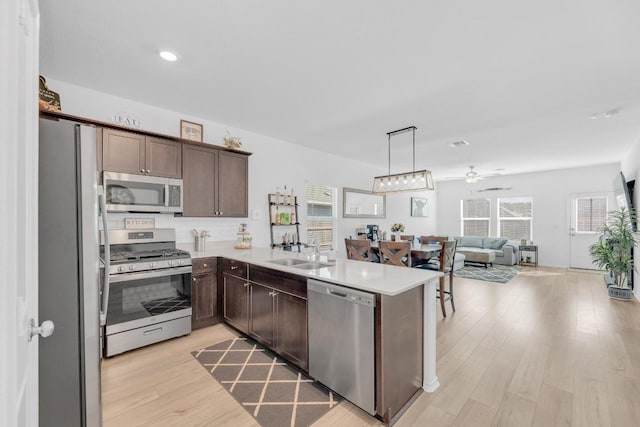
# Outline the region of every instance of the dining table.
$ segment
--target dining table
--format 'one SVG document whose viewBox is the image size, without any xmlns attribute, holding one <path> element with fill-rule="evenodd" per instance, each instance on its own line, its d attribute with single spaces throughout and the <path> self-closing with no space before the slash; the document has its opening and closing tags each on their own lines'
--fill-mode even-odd
<svg viewBox="0 0 640 427">
<path fill-rule="evenodd" d="M 412 242 L 411 249 L 411 256 L 412 258 L 425 260 L 425 262 L 439 255 L 440 251 L 442 247 L 440 244 L 430 244 L 426 243 Z M 379 255 L 379 241 L 371 242 L 371 251 Z"/>
</svg>

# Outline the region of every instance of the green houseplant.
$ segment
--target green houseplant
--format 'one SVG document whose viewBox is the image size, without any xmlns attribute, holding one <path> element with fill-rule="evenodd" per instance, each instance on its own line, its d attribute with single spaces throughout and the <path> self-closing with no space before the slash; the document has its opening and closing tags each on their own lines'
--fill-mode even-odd
<svg viewBox="0 0 640 427">
<path fill-rule="evenodd" d="M 593 264 L 608 271 L 609 275 L 605 277 L 609 291 L 609 296 L 620 299 L 630 299 L 632 289 L 629 284 L 628 279 L 635 269 L 631 249 L 639 243 L 637 232 L 633 230 L 637 214 L 632 210 L 621 209 L 609 212 L 604 224 L 597 242 L 591 245 L 589 249 Z"/>
</svg>

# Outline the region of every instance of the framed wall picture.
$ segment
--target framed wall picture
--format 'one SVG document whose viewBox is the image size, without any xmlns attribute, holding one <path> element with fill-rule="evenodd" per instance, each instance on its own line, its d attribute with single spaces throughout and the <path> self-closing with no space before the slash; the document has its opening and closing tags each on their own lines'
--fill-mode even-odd
<svg viewBox="0 0 640 427">
<path fill-rule="evenodd" d="M 191 122 L 184 120 L 180 120 L 180 138 L 198 142 L 203 142 L 203 125 L 197 123 Z"/>
<path fill-rule="evenodd" d="M 424 198 L 415 197 L 411 197 L 411 216 L 416 217 L 428 217 L 428 199 Z"/>
</svg>

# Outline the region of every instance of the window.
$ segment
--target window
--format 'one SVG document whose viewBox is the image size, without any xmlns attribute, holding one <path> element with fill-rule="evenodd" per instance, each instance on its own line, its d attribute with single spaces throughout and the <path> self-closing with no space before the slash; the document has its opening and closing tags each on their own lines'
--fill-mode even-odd
<svg viewBox="0 0 640 427">
<path fill-rule="evenodd" d="M 334 249 L 334 234 L 336 219 L 335 211 L 336 189 L 326 186 L 308 185 L 306 193 L 307 199 L 307 238 L 308 242 L 315 238 L 320 242 L 320 246 L 322 250 L 330 250 Z"/>
<path fill-rule="evenodd" d="M 504 237 L 513 240 L 532 240 L 532 206 L 533 202 L 531 197 L 521 197 L 517 198 L 510 198 L 498 199 L 498 237 Z"/>
<path fill-rule="evenodd" d="M 461 234 L 465 236 L 478 236 L 489 237 L 490 212 L 490 199 L 473 199 L 471 200 L 461 200 Z"/>
<path fill-rule="evenodd" d="M 606 219 L 608 209 L 606 197 L 584 197 L 582 198 L 576 198 L 576 232 L 581 233 L 596 233 L 603 225 Z"/>
</svg>

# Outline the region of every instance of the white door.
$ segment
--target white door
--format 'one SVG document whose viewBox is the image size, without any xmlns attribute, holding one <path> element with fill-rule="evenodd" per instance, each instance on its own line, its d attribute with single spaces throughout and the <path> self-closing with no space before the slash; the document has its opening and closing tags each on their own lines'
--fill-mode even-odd
<svg viewBox="0 0 640 427">
<path fill-rule="evenodd" d="M 7 0 L 0 2 L 0 97 L 0 144 L 2 151 L 0 158 L 0 192 L 2 199 L 0 207 L 0 284 L 2 291 L 0 302 L 1 345 L 0 354 L 0 426 L 38 426 L 38 339 L 28 340 L 28 327 L 31 317 L 37 321 L 38 281 L 38 205 L 38 78 L 39 14 L 37 0 Z"/>
<path fill-rule="evenodd" d="M 613 192 L 601 192 L 599 193 L 581 193 L 571 194 L 570 199 L 570 227 L 569 231 L 570 239 L 570 260 L 569 265 L 571 268 L 584 269 L 598 269 L 592 263 L 589 253 L 589 247 L 597 241 L 599 234 L 598 230 L 602 227 L 608 211 L 614 209 L 614 197 Z"/>
</svg>

